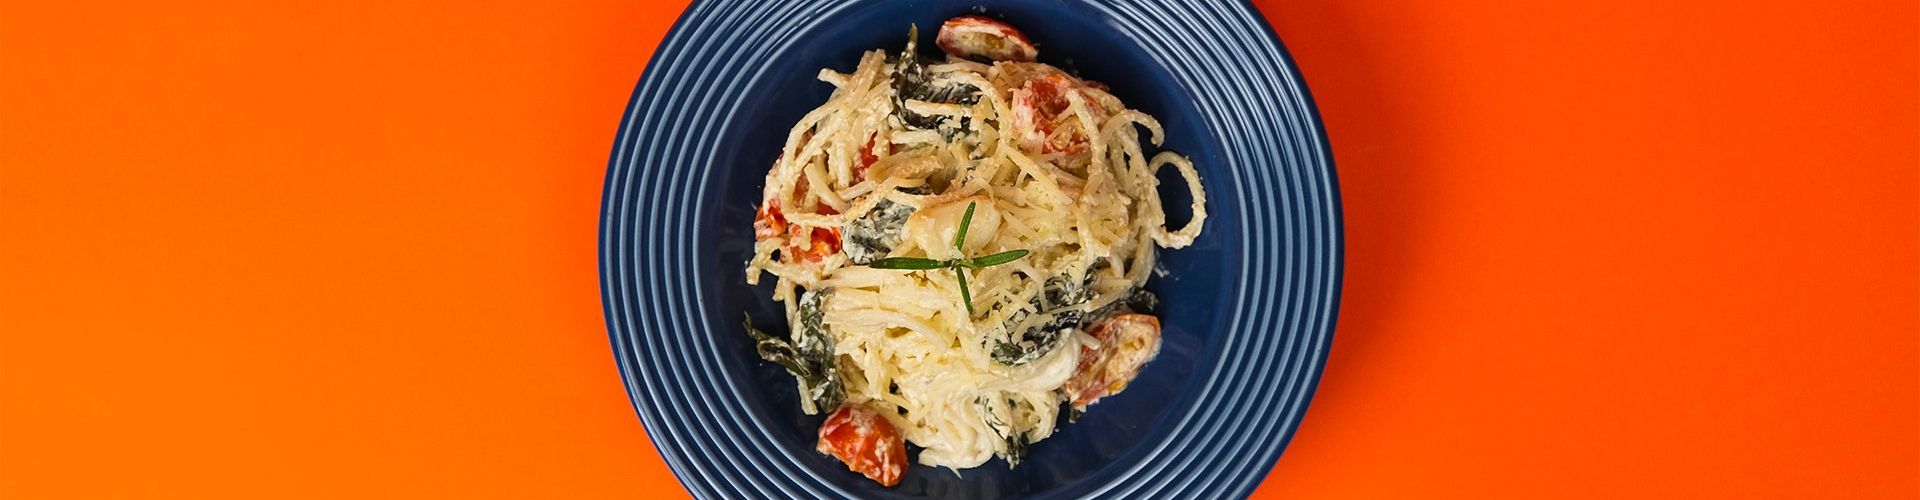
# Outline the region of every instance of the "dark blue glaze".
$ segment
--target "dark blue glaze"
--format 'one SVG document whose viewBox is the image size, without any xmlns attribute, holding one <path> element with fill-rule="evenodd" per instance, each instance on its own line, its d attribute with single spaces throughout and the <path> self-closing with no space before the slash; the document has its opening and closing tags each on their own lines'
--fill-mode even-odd
<svg viewBox="0 0 1920 500">
<path fill-rule="evenodd" d="M 649 63 L 621 125 L 607 175 L 600 240 L 603 299 L 613 349 L 635 409 L 663 457 L 690 491 L 705 498 L 862 497 L 1208 497 L 1245 495 L 1272 466 L 1301 420 L 1324 362 L 1338 309 L 1342 251 L 1338 190 L 1324 132 L 1299 74 L 1264 20 L 1245 3 L 1161 1 L 928 1 L 840 2 L 790 1 L 700 1 L 686 11 Z M 983 10 L 1020 28 L 1040 47 L 1041 60 L 1108 84 L 1125 103 L 1159 118 L 1167 131 L 1165 148 L 1188 155 L 1200 170 L 1209 195 L 1207 228 L 1193 247 L 1161 253 L 1170 275 L 1151 283 L 1163 299 L 1164 350 L 1124 393 L 1104 400 L 1034 448 L 1017 470 L 997 460 L 959 473 L 915 465 L 896 488 L 882 488 L 812 449 L 819 416 L 801 415 L 791 376 L 756 357 L 738 319 L 749 311 L 763 328 L 786 328 L 768 290 L 744 285 L 743 266 L 752 245 L 751 221 L 763 178 L 793 122 L 825 100 L 832 88 L 814 79 L 820 67 L 851 70 L 862 51 L 900 48 L 909 23 L 921 25 L 924 47 L 945 18 Z M 1185 222 L 1186 192 L 1170 169 L 1162 174 L 1171 220 Z"/>
</svg>

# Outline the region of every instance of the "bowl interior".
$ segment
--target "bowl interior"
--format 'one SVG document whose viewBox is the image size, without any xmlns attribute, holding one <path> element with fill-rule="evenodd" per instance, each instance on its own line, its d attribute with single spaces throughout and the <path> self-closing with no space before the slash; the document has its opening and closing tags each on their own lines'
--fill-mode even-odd
<svg viewBox="0 0 1920 500">
<path fill-rule="evenodd" d="M 697 280 L 705 323 L 718 326 L 711 340 L 729 380 L 714 380 L 716 397 L 732 398 L 808 469 L 849 492 L 870 496 L 949 497 L 973 498 L 1072 492 L 1098 486 L 1081 480 L 1152 458 L 1157 447 L 1181 421 L 1211 373 L 1228 304 L 1217 297 L 1231 297 L 1244 267 L 1237 198 L 1228 169 L 1220 168 L 1221 146 L 1195 110 L 1193 92 L 1174 82 L 1165 67 L 1180 61 L 1152 60 L 1104 11 L 1074 2 L 1003 2 L 887 1 L 848 7 L 816 21 L 777 51 L 735 63 L 766 66 L 731 107 L 729 125 L 716 136 L 690 139 L 714 141 L 719 152 L 713 164 L 658 167 L 707 169 L 695 216 L 707 226 L 695 245 L 696 265 L 689 278 Z M 832 86 L 814 79 L 821 67 L 849 72 L 864 51 L 880 48 L 896 52 L 903 45 L 910 22 L 920 26 L 922 48 L 931 49 L 933 34 L 943 20 L 958 15 L 981 12 L 1011 22 L 1040 47 L 1041 60 L 1106 84 L 1128 105 L 1160 119 L 1167 135 L 1163 148 L 1187 155 L 1199 169 L 1209 196 L 1207 228 L 1194 246 L 1160 253 L 1167 275 L 1153 279 L 1148 288 L 1160 294 L 1164 339 L 1162 352 L 1124 393 L 1100 401 L 1078 420 L 1032 448 L 1030 459 L 1013 470 L 997 459 L 977 468 L 955 472 L 915 464 L 895 488 L 883 488 L 853 473 L 832 458 L 812 451 L 820 417 L 801 414 L 792 378 L 775 365 L 758 360 L 746 334 L 733 327 L 745 310 L 761 325 L 785 328 L 780 307 L 769 299 L 770 288 L 745 285 L 743 267 L 752 247 L 751 222 L 766 172 L 794 122 L 827 99 Z M 1160 175 L 1171 224 L 1177 227 L 1189 218 L 1187 190 L 1170 168 Z"/>
</svg>

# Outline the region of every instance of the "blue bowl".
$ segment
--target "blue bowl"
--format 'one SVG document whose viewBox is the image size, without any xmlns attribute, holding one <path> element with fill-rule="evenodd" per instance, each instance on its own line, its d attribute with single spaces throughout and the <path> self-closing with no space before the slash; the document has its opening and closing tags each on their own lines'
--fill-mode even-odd
<svg viewBox="0 0 1920 500">
<path fill-rule="evenodd" d="M 1318 380 L 1337 316 L 1343 247 L 1337 184 L 1323 129 L 1299 73 L 1264 20 L 1246 3 L 1207 1 L 699 1 L 682 16 L 651 60 L 631 100 L 612 153 L 603 201 L 600 255 L 603 299 L 612 346 L 633 405 L 660 452 L 689 492 L 708 498 L 890 497 L 1211 497 L 1247 494 L 1272 466 L 1297 427 Z M 1012 470 L 998 460 L 957 473 L 915 464 L 896 487 L 884 488 L 813 449 L 820 417 L 801 414 L 790 375 L 758 359 L 739 322 L 743 310 L 764 322 L 783 317 L 766 290 L 745 285 L 743 267 L 753 243 L 751 222 L 765 174 L 793 123 L 828 97 L 831 87 L 814 79 L 820 67 L 850 70 L 864 50 L 901 48 L 909 23 L 922 27 L 924 47 L 944 19 L 976 11 L 1004 19 L 1030 36 L 1045 61 L 1106 84 L 1125 102 L 1162 120 L 1168 149 L 1188 155 L 1200 170 L 1210 201 L 1205 231 L 1192 247 L 1161 253 L 1168 274 L 1149 285 L 1163 298 L 1164 349 L 1127 390 L 1090 408 L 1084 417 L 1031 448 L 1031 458 Z M 1176 223 L 1185 219 L 1186 192 L 1168 170 L 1167 204 Z"/>
</svg>

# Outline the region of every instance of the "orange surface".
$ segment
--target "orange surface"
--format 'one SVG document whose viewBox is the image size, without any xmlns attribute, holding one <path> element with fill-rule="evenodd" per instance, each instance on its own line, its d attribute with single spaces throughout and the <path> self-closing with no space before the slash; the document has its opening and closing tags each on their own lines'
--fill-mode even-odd
<svg viewBox="0 0 1920 500">
<path fill-rule="evenodd" d="M 594 242 L 604 164 L 624 100 L 680 6 L 617 2 L 5 2 L 0 8 L 0 497 L 364 497 L 613 498 L 678 489 L 628 405 L 606 344 L 598 298 Z M 1259 493 L 1272 498 L 1712 497 L 1912 498 L 1920 494 L 1920 77 L 1920 11 L 1913 2 L 1495 2 L 1298 0 L 1261 2 L 1304 68 L 1330 131 L 1343 182 L 1350 247 L 1341 324 L 1324 382 L 1298 437 Z"/>
</svg>

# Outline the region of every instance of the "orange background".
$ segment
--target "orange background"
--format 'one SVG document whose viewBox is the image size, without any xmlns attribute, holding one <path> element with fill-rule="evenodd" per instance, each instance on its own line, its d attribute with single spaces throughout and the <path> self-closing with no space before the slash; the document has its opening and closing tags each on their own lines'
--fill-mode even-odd
<svg viewBox="0 0 1920 500">
<path fill-rule="evenodd" d="M 0 497 L 632 497 L 679 488 L 629 408 L 605 339 L 597 286 L 595 236 L 604 163 L 628 93 L 681 6 L 636 2 L 3 2 L 0 27 Z M 1311 83 L 1339 161 L 1349 241 L 1344 307 L 1324 382 L 1296 439 L 1258 496 L 1317 498 L 1651 497 L 1920 497 L 1920 42 L 1915 2 L 1293 0 L 1260 2 Z"/>
</svg>

